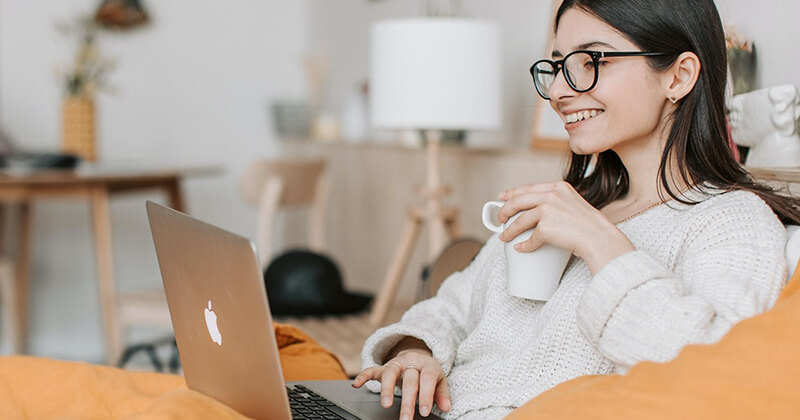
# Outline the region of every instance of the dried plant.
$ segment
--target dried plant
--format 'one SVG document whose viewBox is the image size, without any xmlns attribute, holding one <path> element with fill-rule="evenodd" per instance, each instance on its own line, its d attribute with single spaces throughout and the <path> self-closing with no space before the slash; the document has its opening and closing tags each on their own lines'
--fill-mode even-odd
<svg viewBox="0 0 800 420">
<path fill-rule="evenodd" d="M 78 44 L 73 63 L 69 66 L 68 70 L 58 72 L 63 83 L 64 94 L 69 97 L 79 97 L 91 100 L 98 91 L 108 89 L 108 75 L 115 66 L 114 60 L 101 55 L 96 44 L 96 40 L 99 28 L 92 18 L 87 16 L 81 16 L 72 23 L 58 23 L 56 28 L 66 36 L 76 38 Z"/>
<path fill-rule="evenodd" d="M 750 52 L 752 51 L 752 41 L 746 38 L 738 29 L 735 25 L 731 24 L 726 24 L 724 30 L 725 34 L 726 48 L 729 49 L 738 49 Z"/>
<path fill-rule="evenodd" d="M 756 85 L 757 59 L 755 47 L 752 41 L 744 36 L 734 25 L 729 24 L 725 26 L 725 36 L 728 62 L 731 76 L 731 82 L 732 92 L 734 95 L 750 91 L 754 89 Z"/>
</svg>

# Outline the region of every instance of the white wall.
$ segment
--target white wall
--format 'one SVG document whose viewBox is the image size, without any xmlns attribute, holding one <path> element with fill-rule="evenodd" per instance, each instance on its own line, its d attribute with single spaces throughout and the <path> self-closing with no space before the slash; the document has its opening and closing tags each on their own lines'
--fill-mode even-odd
<svg viewBox="0 0 800 420">
<path fill-rule="evenodd" d="M 492 20 L 499 24 L 501 31 L 504 87 L 503 96 L 504 122 L 498 133 L 471 133 L 473 143 L 486 142 L 515 145 L 526 144 L 536 93 L 532 86 L 528 68 L 544 51 L 544 44 L 547 34 L 545 26 L 550 14 L 549 0 L 509 0 L 497 1 L 463 0 L 463 9 L 468 16 Z M 422 13 L 421 1 L 391 0 L 372 2 L 361 0 L 341 0 L 337 1 L 313 0 L 309 3 L 311 30 L 311 52 L 329 59 L 331 68 L 328 105 L 336 110 L 352 90 L 368 77 L 368 58 L 369 28 L 371 23 L 381 19 L 418 16 Z"/>
<path fill-rule="evenodd" d="M 548 34 L 551 0 L 505 0 L 499 1 L 463 0 L 463 8 L 468 16 L 492 20 L 498 23 L 502 31 L 504 84 L 504 114 L 503 125 L 494 139 L 483 134 L 474 140 L 481 142 L 493 140 L 497 143 L 509 145 L 526 145 L 529 140 L 531 116 L 536 95 L 528 70 L 531 64 L 543 55 Z M 368 43 L 369 25 L 376 20 L 395 17 L 415 16 L 421 14 L 420 2 L 404 0 L 387 0 L 376 2 L 360 0 L 342 0 L 336 1 L 312 0 L 310 4 L 311 40 L 311 52 L 328 58 L 331 63 L 330 106 L 335 107 L 341 104 L 349 91 L 368 75 Z M 734 23 L 755 42 L 759 57 L 759 84 L 764 87 L 788 83 L 800 86 L 800 56 L 797 52 L 796 43 L 800 36 L 797 18 L 800 14 L 800 2 L 793 0 L 770 0 L 758 3 L 747 0 L 716 0 L 724 21 Z"/>
<path fill-rule="evenodd" d="M 785 84 L 791 84 L 800 87 L 800 73 L 797 69 L 800 64 L 800 54 L 796 45 L 800 37 L 800 27 L 797 20 L 800 15 L 800 2 L 793 0 L 771 0 L 759 2 L 744 0 L 717 0 L 717 5 L 724 22 L 736 25 L 744 35 L 752 39 L 756 47 L 758 59 L 758 81 L 759 87 L 767 87 Z"/>
<path fill-rule="evenodd" d="M 101 38 L 101 51 L 119 61 L 110 78 L 117 91 L 114 95 L 101 94 L 98 99 L 100 152 L 104 160 L 158 161 L 168 163 L 214 163 L 226 166 L 226 173 L 214 177 L 193 179 L 184 185 L 189 209 L 196 216 L 250 237 L 254 229 L 254 213 L 242 204 L 236 189 L 242 166 L 256 157 L 275 155 L 279 150 L 267 111 L 271 99 L 304 97 L 306 90 L 300 58 L 308 50 L 308 14 L 306 1 L 202 0 L 144 1 L 152 16 L 151 26 L 131 33 L 107 34 Z M 88 204 L 74 200 L 58 200 L 36 206 L 34 216 L 33 279 L 30 352 L 39 355 L 98 361 L 104 358 L 97 300 Z M 32 148 L 57 149 L 60 139 L 60 89 L 53 72 L 56 65 L 69 62 L 74 47 L 54 28 L 54 22 L 93 9 L 98 0 L 0 0 L 0 123 L 19 144 Z M 131 290 L 161 285 L 143 205 L 144 198 L 161 198 L 154 193 L 116 199 L 112 204 L 116 279 L 120 290 Z"/>
</svg>

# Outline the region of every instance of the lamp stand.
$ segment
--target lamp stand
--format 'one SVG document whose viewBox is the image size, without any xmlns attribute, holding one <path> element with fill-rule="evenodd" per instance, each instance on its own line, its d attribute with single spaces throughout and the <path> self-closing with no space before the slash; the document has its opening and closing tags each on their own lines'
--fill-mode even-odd
<svg viewBox="0 0 800 420">
<path fill-rule="evenodd" d="M 405 272 L 409 260 L 418 240 L 422 227 L 427 223 L 429 227 L 429 260 L 434 260 L 443 249 L 448 238 L 458 237 L 458 228 L 457 223 L 458 209 L 442 206 L 441 199 L 451 191 L 449 186 L 441 185 L 441 130 L 427 130 L 423 132 L 426 141 L 427 177 L 425 187 L 417 189 L 417 194 L 425 200 L 425 207 L 413 206 L 409 208 L 404 233 L 385 276 L 383 283 L 372 308 L 369 321 L 372 328 L 377 328 L 383 324 L 394 300 L 401 280 Z"/>
</svg>

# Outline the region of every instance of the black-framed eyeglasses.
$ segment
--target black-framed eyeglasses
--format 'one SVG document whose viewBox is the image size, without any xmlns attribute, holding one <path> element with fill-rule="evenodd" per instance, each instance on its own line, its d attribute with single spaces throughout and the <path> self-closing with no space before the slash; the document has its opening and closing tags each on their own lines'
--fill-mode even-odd
<svg viewBox="0 0 800 420">
<path fill-rule="evenodd" d="M 598 71 L 600 59 L 606 57 L 655 56 L 663 56 L 670 55 L 674 53 L 665 53 L 634 51 L 621 52 L 617 51 L 600 51 L 578 50 L 570 53 L 561 60 L 554 61 L 547 59 L 539 60 L 531 66 L 530 72 L 539 95 L 546 100 L 550 99 L 548 93 L 558 74 L 559 70 L 561 70 L 570 88 L 579 93 L 587 92 L 596 86 L 598 79 Z"/>
</svg>

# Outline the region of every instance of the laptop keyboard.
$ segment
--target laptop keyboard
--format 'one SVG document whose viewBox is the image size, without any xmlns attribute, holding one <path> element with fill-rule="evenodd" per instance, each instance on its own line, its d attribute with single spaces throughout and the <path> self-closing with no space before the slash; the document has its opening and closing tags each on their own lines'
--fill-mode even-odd
<svg viewBox="0 0 800 420">
<path fill-rule="evenodd" d="M 294 389 L 287 387 L 287 391 L 289 398 L 291 413 L 293 420 L 318 420 L 322 419 L 329 420 L 338 420 L 346 418 L 336 413 L 345 414 L 345 412 L 334 403 L 319 395 L 307 388 L 301 385 L 294 385 Z"/>
</svg>

